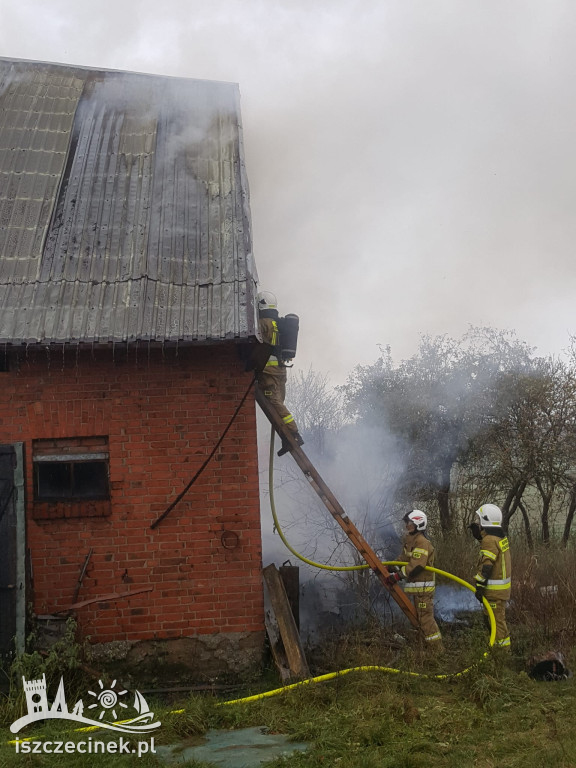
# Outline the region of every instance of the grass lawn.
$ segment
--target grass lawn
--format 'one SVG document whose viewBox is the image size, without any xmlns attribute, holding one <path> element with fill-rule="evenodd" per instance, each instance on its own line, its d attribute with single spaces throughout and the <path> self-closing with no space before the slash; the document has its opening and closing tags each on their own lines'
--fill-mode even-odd
<svg viewBox="0 0 576 768">
<path fill-rule="evenodd" d="M 258 725 L 311 744 L 309 750 L 267 763 L 270 768 L 283 766 L 353 768 L 565 768 L 576 766 L 576 730 L 574 723 L 576 696 L 574 680 L 544 683 L 531 681 L 517 661 L 492 657 L 464 676 L 443 681 L 381 672 L 356 672 L 327 682 L 303 686 L 280 695 L 248 703 L 220 706 L 217 699 L 207 696 L 193 696 L 176 704 L 152 707 L 163 725 L 155 734 L 156 744 L 191 743 L 210 728 L 241 728 Z M 97 754 L 17 754 L 14 746 L 7 743 L 14 738 L 7 725 L 2 730 L 0 766 L 139 766 L 143 768 L 164 765 L 155 755 Z M 77 733 L 73 722 L 55 720 L 28 726 L 18 735 L 55 741 L 118 740 L 119 736 L 108 731 Z M 210 765 L 188 761 L 189 768 Z M 260 691 L 275 687 L 262 685 Z"/>
</svg>

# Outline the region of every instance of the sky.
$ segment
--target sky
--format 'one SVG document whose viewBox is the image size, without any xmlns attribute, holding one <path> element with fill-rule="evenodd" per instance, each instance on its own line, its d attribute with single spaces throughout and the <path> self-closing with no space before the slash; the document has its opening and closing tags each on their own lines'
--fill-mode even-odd
<svg viewBox="0 0 576 768">
<path fill-rule="evenodd" d="M 0 56 L 183 77 L 230 81 L 240 86 L 246 164 L 251 196 L 253 248 L 262 289 L 276 293 L 281 315 L 292 311 L 301 317 L 297 367 L 327 374 L 333 383 L 343 383 L 354 366 L 374 363 L 381 345 L 389 345 L 396 362 L 415 354 L 421 334 L 461 336 L 470 325 L 512 329 L 541 354 L 562 354 L 576 328 L 572 307 L 575 280 L 574 247 L 576 240 L 576 87 L 576 4 L 571 0 L 206 0 L 99 0 L 0 0 Z"/>
</svg>

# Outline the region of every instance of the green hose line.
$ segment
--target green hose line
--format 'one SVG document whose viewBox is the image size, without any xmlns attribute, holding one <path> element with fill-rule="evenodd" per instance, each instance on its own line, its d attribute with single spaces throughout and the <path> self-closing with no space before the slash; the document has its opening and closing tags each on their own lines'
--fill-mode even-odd
<svg viewBox="0 0 576 768">
<path fill-rule="evenodd" d="M 381 666 L 359 666 L 311 678 L 270 691 L 252 696 L 222 702 L 221 705 L 228 705 L 251 702 L 270 697 L 313 683 L 322 682 L 346 675 L 352 672 L 378 671 L 436 680 L 445 680 L 463 676 L 474 669 L 476 664 L 459 672 L 453 673 L 431 675 Z M 343 571 L 353 571 L 371 567 L 367 565 L 343 567 L 329 566 L 309 560 L 295 550 L 285 538 L 277 516 L 274 498 L 273 467 L 274 445 L 274 429 L 272 426 L 270 445 L 269 476 L 269 488 L 271 509 L 275 527 L 282 541 L 291 553 L 300 560 L 312 566 L 326 570 Z M 447 578 L 470 590 L 475 592 L 475 587 L 456 576 L 440 569 L 428 566 L 426 570 Z M 483 603 L 488 615 L 490 626 L 489 646 L 493 646 L 495 641 L 496 625 L 493 611 L 487 600 L 483 597 Z M 384 565 L 404 565 L 403 561 L 382 561 Z M 486 651 L 484 657 L 488 656 Z"/>
</svg>

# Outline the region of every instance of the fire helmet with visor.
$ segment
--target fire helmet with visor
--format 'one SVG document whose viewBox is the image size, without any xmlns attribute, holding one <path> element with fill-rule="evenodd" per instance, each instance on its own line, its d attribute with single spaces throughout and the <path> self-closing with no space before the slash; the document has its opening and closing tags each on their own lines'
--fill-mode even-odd
<svg viewBox="0 0 576 768">
<path fill-rule="evenodd" d="M 256 300 L 259 311 L 273 309 L 277 309 L 277 301 L 276 297 L 272 292 L 264 291 L 257 294 Z"/>
<path fill-rule="evenodd" d="M 404 516 L 403 520 L 405 524 L 411 522 L 415 525 L 416 531 L 422 531 L 426 530 L 427 526 L 427 516 L 424 512 L 415 509 L 408 513 Z"/>
<path fill-rule="evenodd" d="M 500 508 L 493 504 L 489 503 L 481 506 L 474 514 L 479 518 L 479 523 L 481 528 L 488 529 L 492 527 L 502 527 L 502 512 Z"/>
</svg>

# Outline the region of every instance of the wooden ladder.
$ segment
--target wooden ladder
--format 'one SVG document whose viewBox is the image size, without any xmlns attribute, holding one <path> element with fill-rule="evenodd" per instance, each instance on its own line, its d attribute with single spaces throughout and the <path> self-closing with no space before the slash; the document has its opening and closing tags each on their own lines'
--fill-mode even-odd
<svg viewBox="0 0 576 768">
<path fill-rule="evenodd" d="M 256 401 L 282 440 L 290 445 L 290 452 L 295 461 L 324 505 L 346 534 L 353 545 L 373 571 L 405 614 L 414 627 L 419 628 L 414 606 L 402 589 L 395 585 L 391 586 L 387 582 L 390 573 L 358 530 L 348 517 L 340 504 L 302 449 L 296 442 L 291 433 L 286 427 L 274 407 L 260 389 L 256 386 Z"/>
</svg>

